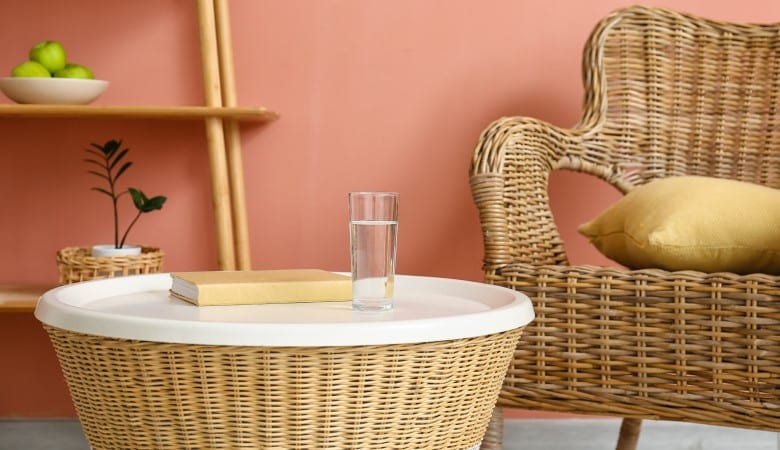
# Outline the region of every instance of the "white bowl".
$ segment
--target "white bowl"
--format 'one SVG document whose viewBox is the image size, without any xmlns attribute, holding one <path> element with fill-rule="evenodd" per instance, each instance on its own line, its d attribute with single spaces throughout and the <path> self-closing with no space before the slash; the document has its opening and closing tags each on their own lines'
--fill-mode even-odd
<svg viewBox="0 0 780 450">
<path fill-rule="evenodd" d="M 9 98 L 17 103 L 30 104 L 89 104 L 100 96 L 108 86 L 108 81 L 100 80 L 68 78 L 6 77 L 2 77 L 0 81 L 0 90 Z"/>
</svg>

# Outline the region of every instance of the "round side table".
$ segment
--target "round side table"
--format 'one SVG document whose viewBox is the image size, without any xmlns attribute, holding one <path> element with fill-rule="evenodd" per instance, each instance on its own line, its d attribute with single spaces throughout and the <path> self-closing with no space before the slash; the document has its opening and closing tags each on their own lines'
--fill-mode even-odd
<svg viewBox="0 0 780 450">
<path fill-rule="evenodd" d="M 350 302 L 336 302 L 199 307 L 169 296 L 170 274 L 153 274 L 76 283 L 51 290 L 40 299 L 35 314 L 50 335 L 87 437 L 93 449 L 251 448 L 256 449 L 478 449 L 523 327 L 535 317 L 530 301 L 524 294 L 497 286 L 458 280 L 409 276 L 396 276 L 394 310 L 374 313 L 352 311 Z"/>
</svg>

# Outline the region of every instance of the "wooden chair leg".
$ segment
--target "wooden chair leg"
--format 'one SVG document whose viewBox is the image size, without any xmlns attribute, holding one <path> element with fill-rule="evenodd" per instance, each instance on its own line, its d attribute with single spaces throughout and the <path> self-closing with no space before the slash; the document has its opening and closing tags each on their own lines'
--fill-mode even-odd
<svg viewBox="0 0 780 450">
<path fill-rule="evenodd" d="M 503 429 L 504 425 L 503 408 L 499 407 L 495 407 L 491 416 L 487 431 L 480 446 L 480 450 L 503 450 Z"/>
<path fill-rule="evenodd" d="M 641 429 L 642 419 L 623 418 L 618 439 L 616 450 L 635 450 L 637 445 Z"/>
</svg>

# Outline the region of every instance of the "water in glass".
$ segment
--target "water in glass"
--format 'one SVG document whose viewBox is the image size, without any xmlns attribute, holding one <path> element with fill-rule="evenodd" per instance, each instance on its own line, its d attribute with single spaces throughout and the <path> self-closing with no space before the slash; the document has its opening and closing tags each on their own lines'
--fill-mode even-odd
<svg viewBox="0 0 780 450">
<path fill-rule="evenodd" d="M 392 309 L 393 283 L 394 279 L 397 232 L 398 221 L 374 221 L 361 220 L 350 222 L 351 233 L 353 309 L 368 311 L 378 311 Z"/>
</svg>

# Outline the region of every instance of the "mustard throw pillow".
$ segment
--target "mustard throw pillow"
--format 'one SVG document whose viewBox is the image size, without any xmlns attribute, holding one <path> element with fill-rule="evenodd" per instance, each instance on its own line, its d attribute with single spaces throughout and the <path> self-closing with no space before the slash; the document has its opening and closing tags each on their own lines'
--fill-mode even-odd
<svg viewBox="0 0 780 450">
<path fill-rule="evenodd" d="M 593 220 L 580 226 L 578 231 L 589 239 L 601 253 L 613 260 L 630 268 L 659 268 L 669 270 L 695 270 L 705 272 L 763 273 L 780 274 L 780 190 L 745 182 L 695 176 L 681 176 L 656 180 L 633 190 Z"/>
</svg>

